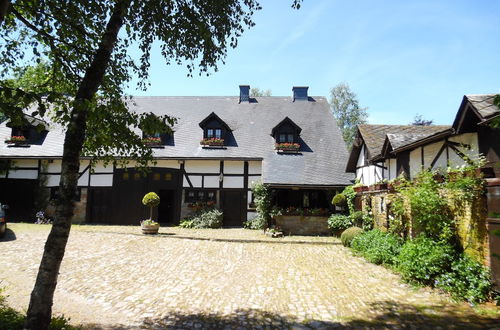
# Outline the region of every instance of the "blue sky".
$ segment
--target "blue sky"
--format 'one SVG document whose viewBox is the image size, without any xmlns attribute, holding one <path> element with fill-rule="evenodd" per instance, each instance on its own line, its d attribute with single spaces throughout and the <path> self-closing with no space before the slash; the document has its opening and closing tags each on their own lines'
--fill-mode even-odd
<svg viewBox="0 0 500 330">
<path fill-rule="evenodd" d="M 152 59 L 151 86 L 145 93 L 131 88 L 127 92 L 134 95 L 238 95 L 238 84 L 246 84 L 264 89 L 271 89 L 273 95 L 291 95 L 292 85 L 307 85 L 311 96 L 329 96 L 329 90 L 340 82 L 347 82 L 358 96 L 361 106 L 368 107 L 369 122 L 375 124 L 407 124 L 418 113 L 438 124 L 451 124 L 464 94 L 500 93 L 500 21 L 498 17 L 500 1 L 359 1 L 305 0 L 299 11 L 290 8 L 291 0 L 261 0 L 263 10 L 254 15 L 256 26 L 243 34 L 236 49 L 229 51 L 225 65 L 219 65 L 219 71 L 208 76 L 187 78 L 185 66 L 166 65 L 157 51 Z"/>
</svg>

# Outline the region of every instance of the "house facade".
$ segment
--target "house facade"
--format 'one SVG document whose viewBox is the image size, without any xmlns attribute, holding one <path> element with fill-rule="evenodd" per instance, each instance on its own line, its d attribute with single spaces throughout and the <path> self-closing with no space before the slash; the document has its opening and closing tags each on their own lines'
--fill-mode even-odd
<svg viewBox="0 0 500 330">
<path fill-rule="evenodd" d="M 91 160 L 82 156 L 74 222 L 121 224 L 135 224 L 148 216 L 147 209 L 141 203 L 142 195 L 153 190 L 159 194 L 161 202 L 155 213 L 155 218 L 164 223 L 177 223 L 192 212 L 195 203 L 213 203 L 224 212 L 224 226 L 238 226 L 255 215 L 251 190 L 252 183 L 260 181 L 272 187 L 275 205 L 309 208 L 330 208 L 331 195 L 352 182 L 352 175 L 344 172 L 347 152 L 325 97 L 309 97 L 307 87 L 293 87 L 291 97 L 249 97 L 249 85 L 241 85 L 239 97 L 134 97 L 128 106 L 132 112 L 174 116 L 178 119 L 172 134 L 149 137 L 155 160 L 147 174 L 137 170 L 131 161 L 124 167 L 97 162 L 91 165 Z M 11 219 L 31 222 L 45 198 L 55 200 L 60 178 L 64 131 L 54 123 L 32 119 L 38 125 L 43 124 L 45 129 L 41 132 L 29 127 L 10 127 L 8 120 L 0 125 L 0 140 L 5 141 L 0 148 L 0 157 L 4 168 L 0 180 L 0 201 L 11 205 Z M 14 141 L 16 136 L 24 137 L 25 141 Z"/>
</svg>

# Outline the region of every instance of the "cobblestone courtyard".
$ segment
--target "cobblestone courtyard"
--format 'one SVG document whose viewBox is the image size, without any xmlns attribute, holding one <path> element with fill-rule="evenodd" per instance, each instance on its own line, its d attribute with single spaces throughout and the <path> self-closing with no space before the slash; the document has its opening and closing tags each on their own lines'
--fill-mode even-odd
<svg viewBox="0 0 500 330">
<path fill-rule="evenodd" d="M 72 323 L 83 324 L 89 328 L 169 328 L 215 328 L 228 327 L 301 328 L 305 326 L 319 328 L 393 325 L 397 327 L 420 327 L 433 325 L 444 327 L 492 327 L 498 319 L 498 309 L 491 306 L 481 313 L 463 304 L 455 304 L 447 297 L 429 289 L 415 289 L 401 283 L 399 277 L 385 268 L 373 265 L 351 254 L 335 237 L 288 237 L 277 239 L 266 238 L 261 232 L 238 229 L 210 230 L 192 230 L 166 227 L 160 229 L 161 235 L 150 237 L 142 236 L 138 227 L 100 226 L 73 226 L 55 296 L 54 313 L 71 317 Z M 1 240 L 0 268 L 1 288 L 5 286 L 9 304 L 20 310 L 26 310 L 49 227 L 44 225 L 10 224 L 7 237 Z"/>
</svg>

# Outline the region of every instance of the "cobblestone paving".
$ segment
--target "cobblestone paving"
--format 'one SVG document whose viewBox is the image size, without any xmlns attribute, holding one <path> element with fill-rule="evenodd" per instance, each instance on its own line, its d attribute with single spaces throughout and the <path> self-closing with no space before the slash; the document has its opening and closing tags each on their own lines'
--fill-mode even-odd
<svg viewBox="0 0 500 330">
<path fill-rule="evenodd" d="M 373 265 L 353 255 L 333 237 L 288 237 L 277 239 L 267 238 L 261 232 L 238 229 L 210 230 L 193 230 L 167 227 L 160 230 L 161 235 L 151 237 L 140 234 L 139 227 L 101 226 L 73 226 L 55 295 L 54 312 L 71 317 L 72 323 L 85 324 L 89 328 L 257 328 L 288 328 L 377 327 L 381 325 L 399 327 L 443 326 L 472 327 L 494 326 L 498 310 L 492 306 L 485 317 L 463 304 L 454 304 L 447 297 L 429 289 L 415 289 L 401 283 L 399 277 L 385 268 Z M 35 278 L 49 226 L 43 225 L 9 224 L 11 231 L 0 243 L 3 252 L 0 256 L 0 286 L 5 287 L 10 305 L 21 310 L 26 309 Z"/>
</svg>

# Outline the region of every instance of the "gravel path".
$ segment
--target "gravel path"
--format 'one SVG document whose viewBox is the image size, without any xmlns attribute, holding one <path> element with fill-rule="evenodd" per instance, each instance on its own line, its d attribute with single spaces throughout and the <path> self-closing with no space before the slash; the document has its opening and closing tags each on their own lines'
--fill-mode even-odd
<svg viewBox="0 0 500 330">
<path fill-rule="evenodd" d="M 474 327 L 492 326 L 499 315 L 497 308 L 491 307 L 481 314 L 465 305 L 452 303 L 446 296 L 428 289 L 415 289 L 401 283 L 398 276 L 385 268 L 373 265 L 351 254 L 335 237 L 288 237 L 277 239 L 265 237 L 262 232 L 239 229 L 207 230 L 193 230 L 170 227 L 160 229 L 161 235 L 151 237 L 140 234 L 139 227 L 111 226 L 73 226 L 55 295 L 54 313 L 69 316 L 74 324 L 84 324 L 89 328 L 178 328 L 266 327 L 271 328 L 330 328 L 336 326 L 362 326 L 375 327 L 383 324 L 401 327 L 441 326 Z M 11 231 L 0 243 L 3 252 L 0 256 L 0 277 L 8 295 L 8 303 L 19 310 L 26 310 L 47 235 L 50 227 L 45 225 L 9 224 Z"/>
</svg>

